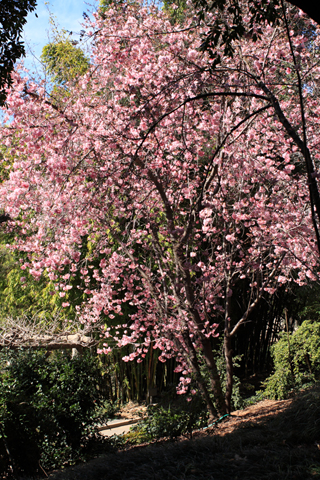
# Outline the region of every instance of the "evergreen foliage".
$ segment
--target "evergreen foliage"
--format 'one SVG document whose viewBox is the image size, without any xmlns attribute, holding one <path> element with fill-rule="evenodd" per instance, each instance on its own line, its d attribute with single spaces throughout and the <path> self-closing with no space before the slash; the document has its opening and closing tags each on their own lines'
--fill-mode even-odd
<svg viewBox="0 0 320 480">
<path fill-rule="evenodd" d="M 11 74 L 14 68 L 15 62 L 20 58 L 25 55 L 25 49 L 23 44 L 21 41 L 22 29 L 25 24 L 28 13 L 34 11 L 36 4 L 36 0 L 1 0 L 0 5 L 0 104 L 4 103 L 6 96 L 5 88 L 12 84 Z"/>
<path fill-rule="evenodd" d="M 40 464 L 44 469 L 60 467 L 65 464 L 71 464 L 82 458 L 89 451 L 96 434 L 95 426 L 100 419 L 96 414 L 96 408 L 102 405 L 104 397 L 102 375 L 95 358 L 90 355 L 72 358 L 64 354 L 51 354 L 48 358 L 44 352 L 34 351 L 2 351 L 0 356 L 1 376 L 0 399 L 0 469 L 3 473 L 12 471 L 16 473 L 33 474 L 38 470 Z"/>
<path fill-rule="evenodd" d="M 66 82 L 75 80 L 79 76 L 83 75 L 89 69 L 89 61 L 81 48 L 75 46 L 73 42 L 67 37 L 63 31 L 53 42 L 46 45 L 43 49 L 41 59 L 44 63 L 47 71 L 52 78 L 53 82 L 63 86 Z"/>
<path fill-rule="evenodd" d="M 178 402 L 167 407 L 159 405 L 149 405 L 147 412 L 147 416 L 140 421 L 138 425 L 134 428 L 132 433 L 127 436 L 129 440 L 139 443 L 139 441 L 148 441 L 163 437 L 169 437 L 172 439 L 182 435 L 191 435 L 194 430 L 202 428 L 207 425 L 208 417 L 208 413 L 205 402 L 199 395 L 192 399 L 180 398 Z"/>
<path fill-rule="evenodd" d="M 264 382 L 265 391 L 265 395 L 270 398 L 281 399 L 288 397 L 293 390 L 301 388 L 314 382 L 320 378 L 320 323 L 309 320 L 305 320 L 302 324 L 294 333 L 290 334 L 286 333 L 281 333 L 279 341 L 272 347 L 272 354 L 274 361 L 275 372 Z"/>
</svg>

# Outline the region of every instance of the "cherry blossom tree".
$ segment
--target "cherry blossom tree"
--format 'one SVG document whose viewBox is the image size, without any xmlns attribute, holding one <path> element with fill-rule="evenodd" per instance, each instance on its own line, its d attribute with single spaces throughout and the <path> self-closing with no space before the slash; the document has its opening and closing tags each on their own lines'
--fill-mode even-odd
<svg viewBox="0 0 320 480">
<path fill-rule="evenodd" d="M 1 187 L 2 206 L 20 233 L 16 241 L 16 248 L 29 254 L 29 260 L 21 265 L 37 278 L 45 271 L 58 289 L 66 307 L 75 275 L 81 275 L 87 300 L 78 310 L 82 323 L 89 325 L 101 322 L 102 354 L 110 350 L 110 337 L 118 346 L 133 345 L 133 352 L 123 359 L 141 361 L 151 347 L 159 349 L 161 362 L 176 356 L 180 373 L 179 393 L 189 393 L 192 375 L 212 414 L 229 412 L 231 408 L 232 378 L 232 340 L 263 297 L 273 294 L 279 286 L 291 282 L 303 283 L 307 277 L 314 279 L 318 256 L 308 199 L 308 184 L 302 156 L 305 150 L 294 61 L 289 48 L 285 29 L 266 27 L 261 38 L 254 43 L 249 39 L 237 45 L 234 58 L 226 58 L 212 71 L 209 57 L 199 51 L 201 30 L 190 27 L 192 19 L 182 28 L 173 28 L 166 16 L 155 8 L 133 5 L 125 7 L 111 7 L 87 29 L 96 32 L 91 67 L 68 94 L 62 107 L 47 94 L 44 83 L 36 84 L 16 72 L 13 77 L 14 87 L 7 95 L 9 124 L 1 128 L 1 140 L 15 160 L 8 179 Z M 317 93 L 320 71 L 303 35 L 291 32 L 291 47 L 298 53 L 308 122 L 305 126 L 310 154 L 318 148 L 319 103 Z M 223 332 L 227 379 L 224 395 L 212 346 L 215 337 Z M 233 315 L 233 292 L 242 285 L 249 291 L 247 305 L 240 318 Z M 82 255 L 83 240 L 91 242 L 87 255 Z M 317 179 L 312 159 L 312 179 Z"/>
</svg>

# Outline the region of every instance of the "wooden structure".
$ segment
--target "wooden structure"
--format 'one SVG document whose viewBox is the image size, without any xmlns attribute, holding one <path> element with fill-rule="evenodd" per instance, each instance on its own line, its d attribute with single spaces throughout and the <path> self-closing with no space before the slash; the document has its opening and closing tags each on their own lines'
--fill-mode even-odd
<svg viewBox="0 0 320 480">
<path fill-rule="evenodd" d="M 83 348 L 95 347 L 99 341 L 93 336 L 94 330 L 89 328 L 79 329 L 79 323 L 73 322 L 63 322 L 57 318 L 50 321 L 37 318 L 30 319 L 29 318 L 7 319 L 0 325 L 0 348 L 19 349 L 23 348 L 36 349 L 42 348 L 48 351 L 63 349 L 72 349 L 74 354 L 83 352 Z"/>
</svg>

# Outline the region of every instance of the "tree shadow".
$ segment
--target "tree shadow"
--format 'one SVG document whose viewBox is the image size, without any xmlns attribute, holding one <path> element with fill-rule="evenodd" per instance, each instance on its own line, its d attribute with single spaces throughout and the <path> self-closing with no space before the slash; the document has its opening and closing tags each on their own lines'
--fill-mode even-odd
<svg viewBox="0 0 320 480">
<path fill-rule="evenodd" d="M 223 433 L 227 428 L 216 429 L 200 436 L 196 436 L 192 439 L 175 442 L 164 441 L 146 446 L 137 446 L 125 451 L 120 451 L 97 458 L 84 465 L 80 465 L 49 475 L 52 480 L 118 480 L 122 479 L 129 480 L 200 480 L 228 480 L 232 479 L 251 480 L 309 479 L 320 478 L 320 386 L 316 386 L 292 398 L 291 403 L 287 402 L 285 408 L 280 409 L 281 402 L 277 402 L 276 409 L 270 406 L 260 410 L 255 404 L 254 414 L 250 416 L 250 408 L 246 410 L 231 432 Z"/>
</svg>

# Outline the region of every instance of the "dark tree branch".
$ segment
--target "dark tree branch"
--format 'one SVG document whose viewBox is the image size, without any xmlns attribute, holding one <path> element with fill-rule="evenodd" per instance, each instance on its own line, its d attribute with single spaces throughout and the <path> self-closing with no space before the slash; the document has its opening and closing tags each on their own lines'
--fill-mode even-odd
<svg viewBox="0 0 320 480">
<path fill-rule="evenodd" d="M 312 213 L 312 219 L 317 239 L 318 250 L 320 254 L 320 236 L 319 232 L 320 218 L 320 197 L 313 164 L 310 152 L 305 142 L 301 138 L 285 116 L 277 99 L 264 83 L 260 81 L 258 84 L 261 89 L 268 95 L 270 101 L 278 118 L 278 119 L 285 129 L 287 133 L 293 140 L 300 150 L 305 160 L 308 178 L 308 184 Z"/>
<path fill-rule="evenodd" d="M 288 2 L 289 3 L 299 8 L 303 11 L 311 18 L 317 23 L 320 24 L 320 11 L 319 4 L 317 1 L 313 0 L 287 0 Z"/>
</svg>

